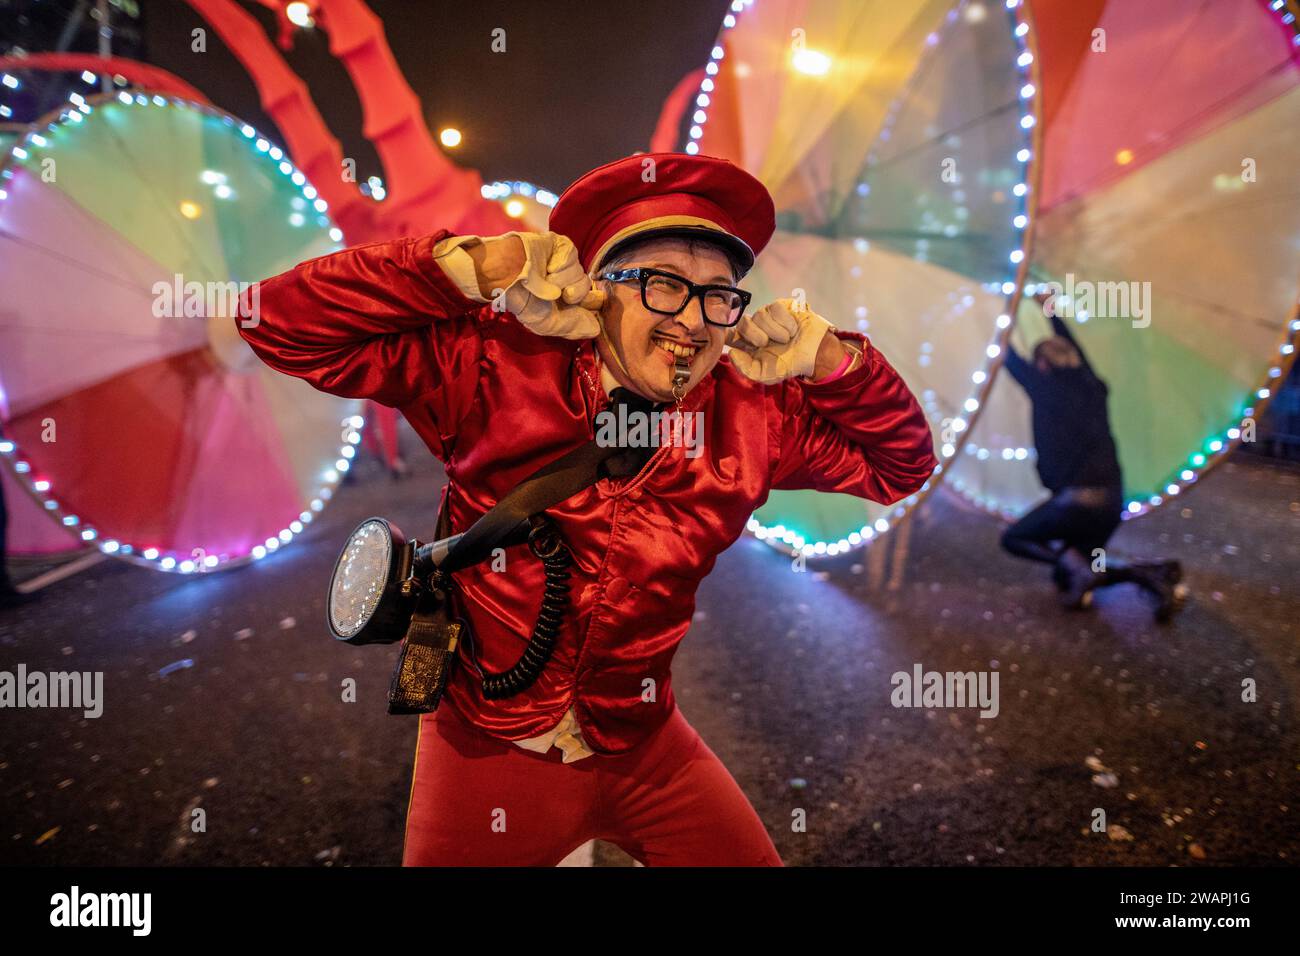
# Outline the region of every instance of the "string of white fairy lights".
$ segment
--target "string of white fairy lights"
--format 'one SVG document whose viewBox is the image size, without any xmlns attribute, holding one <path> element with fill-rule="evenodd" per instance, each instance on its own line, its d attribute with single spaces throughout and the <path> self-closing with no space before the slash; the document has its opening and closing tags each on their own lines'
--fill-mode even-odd
<svg viewBox="0 0 1300 956">
<path fill-rule="evenodd" d="M 80 515 L 57 498 L 53 480 L 34 467 L 32 462 L 13 439 L 0 439 L 0 457 L 21 485 L 46 512 L 89 546 L 96 546 L 104 553 L 159 570 L 186 574 L 231 567 L 262 559 L 292 541 L 320 513 L 351 466 L 364 422 L 360 415 L 352 415 L 340 420 L 343 438 L 334 461 L 323 466 L 315 492 L 296 516 L 290 516 L 284 527 L 244 553 L 210 552 L 198 546 L 186 554 L 103 534 L 89 517 Z M 223 125 L 237 129 L 259 161 L 268 162 L 300 192 L 292 202 L 291 225 L 305 225 L 310 214 L 339 249 L 344 233 L 327 218 L 328 205 L 279 147 L 253 127 L 209 106 L 185 99 L 124 89 L 87 98 L 74 91 L 66 104 L 31 125 L 18 144 L 11 147 L 0 168 L 0 204 L 9 198 L 6 184 L 13 179 L 15 168 L 39 166 L 42 152 L 55 140 L 66 137 L 97 109 L 183 109 L 196 111 L 220 120 Z M 237 199 L 221 170 L 202 170 L 198 180 L 212 188 L 214 198 L 223 202 Z M 0 83 L 10 89 L 19 89 L 20 82 L 6 73 Z"/>
<path fill-rule="evenodd" d="M 1227 424 L 1206 435 L 1195 450 L 1161 482 L 1161 488 L 1127 498 L 1121 517 L 1126 520 L 1142 516 L 1181 494 L 1222 461 L 1239 444 L 1247 430 L 1264 411 L 1288 373 L 1296 357 L 1296 349 L 1300 342 L 1300 296 L 1297 296 L 1269 367 L 1243 398 L 1237 415 Z M 1037 457 L 1032 448 L 1016 447 L 991 448 L 969 441 L 962 451 L 980 461 L 995 460 L 1014 461 L 1033 460 Z M 996 498 L 976 490 L 957 478 L 951 478 L 952 488 L 969 501 L 987 511 L 1005 518 L 1016 518 L 1020 512 L 999 503 Z M 1282 24 L 1292 29 L 1292 45 L 1300 48 L 1300 20 L 1285 0 L 1270 0 L 1269 9 L 1275 13 Z M 1074 320 L 1082 324 L 1088 320 L 1088 313 L 1081 311 Z M 1025 294 L 1032 295 L 1041 288 L 1032 284 L 1025 287 Z"/>
<path fill-rule="evenodd" d="M 943 435 L 968 433 L 978 419 L 1004 348 L 1026 278 L 1036 196 L 1037 164 L 1034 160 L 1039 151 L 1038 74 L 1030 13 L 1020 0 L 1002 0 L 1009 14 L 1016 55 L 1014 64 L 1019 76 L 1021 111 L 1018 123 L 1024 139 L 1015 156 L 1021 174 L 1010 192 L 1018 200 L 1012 223 L 1021 240 L 1008 254 L 1009 275 L 983 284 L 1006 297 L 1004 311 L 995 319 L 995 330 L 980 367 L 971 373 L 972 392 L 950 416 L 937 409 L 937 397 L 931 389 L 922 394 L 922 404 Z M 942 442 L 939 448 L 941 463 L 918 492 L 900 501 L 885 515 L 833 541 L 809 541 L 800 531 L 782 525 L 768 526 L 751 516 L 746 529 L 756 537 L 783 551 L 788 548 L 809 557 L 832 556 L 855 550 L 891 529 L 932 492 L 959 448 L 955 440 Z M 754 4 L 754 0 L 733 0 L 711 53 L 695 103 L 684 151 L 698 154 L 717 77 L 724 57 L 726 33 L 737 25 L 737 17 Z M 988 13 L 985 3 L 961 1 L 947 14 L 945 29 L 961 15 L 976 23 Z M 890 105 L 878 141 L 886 141 L 904 101 L 901 94 Z M 823 72 L 829 60 L 806 52 L 805 72 Z M 941 46 L 938 32 L 929 35 L 917 68 Z M 860 331 L 868 328 L 866 304 L 859 304 L 854 311 Z M 870 248 L 864 236 L 854 242 L 859 252 Z M 939 232 L 949 238 L 959 234 L 960 227 L 952 224 L 953 230 Z M 865 182 L 858 185 L 859 195 L 870 188 Z"/>
</svg>

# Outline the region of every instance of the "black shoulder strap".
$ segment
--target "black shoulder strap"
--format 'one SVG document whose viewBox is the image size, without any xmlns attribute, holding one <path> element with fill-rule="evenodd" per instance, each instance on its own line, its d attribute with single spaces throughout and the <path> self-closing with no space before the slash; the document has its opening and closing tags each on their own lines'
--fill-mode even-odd
<svg viewBox="0 0 1300 956">
<path fill-rule="evenodd" d="M 625 448 L 615 445 L 602 446 L 593 439 L 550 462 L 522 481 L 476 522 L 453 547 L 440 567 L 449 573 L 473 565 L 489 557 L 493 549 L 501 545 L 520 543 L 526 538 L 529 518 L 565 500 L 604 477 L 623 477 L 637 474 L 654 451 L 653 447 Z M 611 395 L 616 415 L 619 405 L 626 405 L 630 410 L 649 412 L 655 404 L 619 387 Z M 438 538 L 447 536 L 440 513 Z"/>
</svg>

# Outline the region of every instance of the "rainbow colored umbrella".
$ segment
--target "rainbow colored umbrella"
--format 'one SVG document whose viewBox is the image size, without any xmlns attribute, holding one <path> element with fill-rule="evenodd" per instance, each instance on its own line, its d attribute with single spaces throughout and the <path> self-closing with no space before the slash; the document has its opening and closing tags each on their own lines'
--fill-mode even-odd
<svg viewBox="0 0 1300 956">
<path fill-rule="evenodd" d="M 7 512 L 6 539 L 6 554 L 10 556 L 40 558 L 47 560 L 69 556 L 92 546 L 71 529 L 51 521 L 40 500 L 30 494 L 30 488 L 8 469 L 0 467 L 0 482 L 3 486 L 5 507 Z"/>
<path fill-rule="evenodd" d="M 0 175 L 0 384 L 5 437 L 0 457 L 53 520 L 104 551 L 165 570 L 200 571 L 263 556 L 290 541 L 326 502 L 354 452 L 356 404 L 317 392 L 301 381 L 272 372 L 255 359 L 234 327 L 238 296 L 248 285 L 336 247 L 340 238 L 315 190 L 270 141 L 229 115 L 179 100 L 125 90 L 35 124 L 10 151 Z"/>
<path fill-rule="evenodd" d="M 49 557 L 65 555 L 89 547 L 74 532 L 49 520 L 40 502 L 29 496 L 26 484 L 20 482 L 6 469 L 0 467 L 0 483 L 4 488 L 4 498 L 7 516 L 5 548 L 8 555 Z M 19 124 L 0 126 L 0 155 L 7 154 L 11 146 L 20 141 L 27 131 L 26 126 Z M 5 415 L 4 393 L 0 390 L 0 421 Z"/>
<path fill-rule="evenodd" d="M 954 3 L 949 0 L 798 0 L 789 4 L 737 2 L 727 15 L 698 96 L 686 151 L 729 157 L 764 180 L 776 201 L 778 230 L 748 281 L 757 302 L 803 294 L 809 306 L 844 329 L 866 332 L 922 399 L 944 460 L 950 459 L 980 409 L 1023 278 L 1026 230 L 1033 204 L 1034 59 L 1018 3 Z M 892 506 L 810 491 L 777 490 L 750 523 L 750 530 L 779 547 L 817 556 L 850 550 L 885 532 L 930 490 Z"/>
<path fill-rule="evenodd" d="M 1253 424 L 1294 358 L 1300 261 L 1300 134 L 1300 73 L 1294 19 L 1280 2 L 1144 0 L 1034 0 L 1043 90 L 1043 177 L 1030 281 L 1058 295 L 1052 306 L 1067 322 L 1110 389 L 1110 410 L 1131 516 L 1176 497 L 1238 440 L 1252 438 Z M 1011 518 L 1044 496 L 1035 473 L 1028 401 L 1012 379 L 1002 376 L 952 470 L 949 485 L 980 505 Z M 1027 297 L 1020 311 L 1017 345 L 1024 353 L 1049 330 L 1041 305 Z"/>
</svg>

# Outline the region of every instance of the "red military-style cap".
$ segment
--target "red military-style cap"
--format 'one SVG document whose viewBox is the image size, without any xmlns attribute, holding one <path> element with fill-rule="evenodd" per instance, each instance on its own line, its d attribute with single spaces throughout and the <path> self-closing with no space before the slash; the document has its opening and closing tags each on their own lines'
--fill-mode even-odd
<svg viewBox="0 0 1300 956">
<path fill-rule="evenodd" d="M 583 268 L 590 271 L 631 240 L 653 237 L 703 238 L 729 249 L 745 274 L 775 231 L 774 203 L 767 189 L 758 179 L 726 159 L 672 152 L 637 154 L 602 166 L 583 175 L 566 189 L 551 212 L 549 230 L 569 237 L 577 249 Z"/>
</svg>

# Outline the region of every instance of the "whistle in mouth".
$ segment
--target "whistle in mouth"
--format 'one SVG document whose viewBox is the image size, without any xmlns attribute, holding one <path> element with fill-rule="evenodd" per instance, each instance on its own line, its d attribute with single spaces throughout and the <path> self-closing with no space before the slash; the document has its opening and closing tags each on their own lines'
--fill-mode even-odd
<svg viewBox="0 0 1300 956">
<path fill-rule="evenodd" d="M 686 386 L 690 378 L 690 369 L 688 361 L 685 357 L 678 356 L 675 362 L 673 372 L 672 393 L 679 402 L 684 395 Z"/>
</svg>

